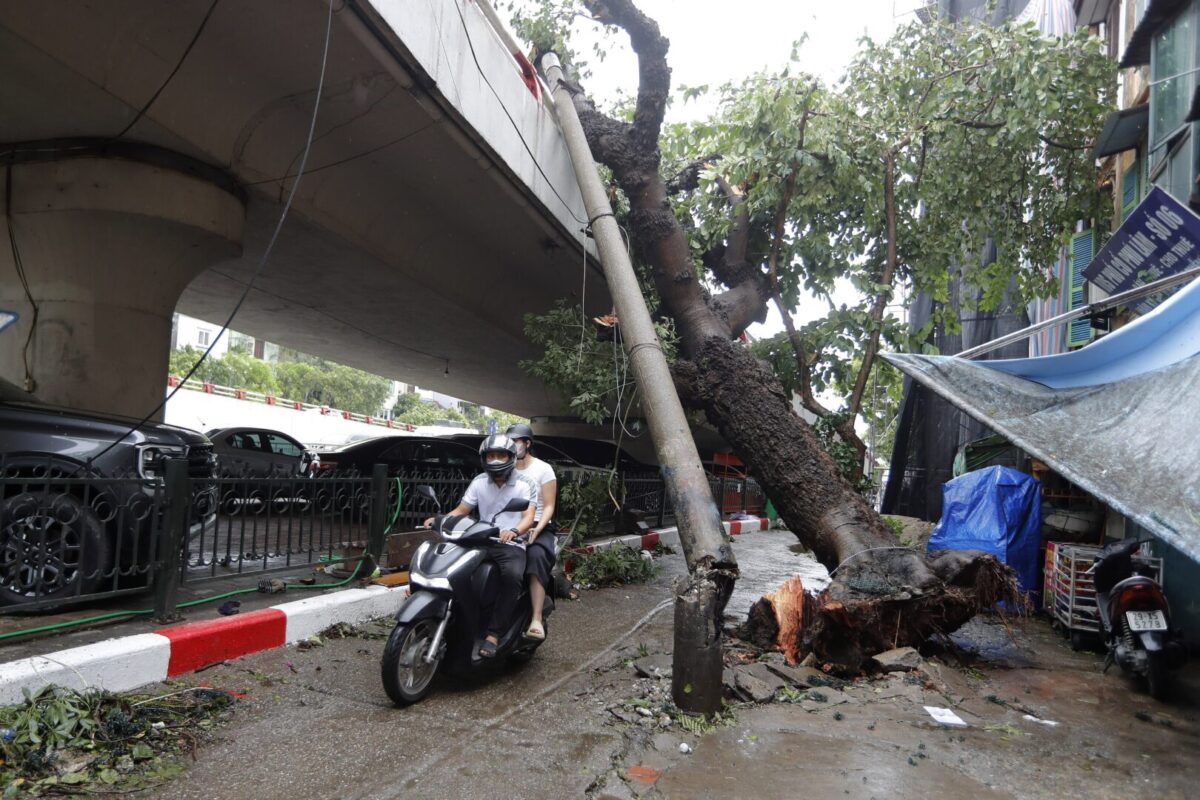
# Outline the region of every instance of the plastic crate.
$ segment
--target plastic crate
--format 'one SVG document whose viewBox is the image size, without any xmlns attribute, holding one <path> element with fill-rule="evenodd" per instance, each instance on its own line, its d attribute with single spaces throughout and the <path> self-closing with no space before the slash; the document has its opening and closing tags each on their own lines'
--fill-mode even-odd
<svg viewBox="0 0 1200 800">
<path fill-rule="evenodd" d="M 1047 545 L 1047 572 L 1045 576 L 1046 596 L 1043 606 L 1066 630 L 1068 635 L 1073 632 L 1100 633 L 1099 611 L 1092 576 L 1088 572 L 1102 549 L 1097 546 L 1050 542 Z M 1153 577 L 1161 583 L 1162 559 L 1136 556 L 1136 560 L 1151 567 Z"/>
</svg>

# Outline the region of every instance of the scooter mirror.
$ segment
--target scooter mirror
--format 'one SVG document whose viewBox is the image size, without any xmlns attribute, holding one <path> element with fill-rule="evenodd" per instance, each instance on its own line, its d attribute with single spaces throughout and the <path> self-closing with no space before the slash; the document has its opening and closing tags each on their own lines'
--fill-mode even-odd
<svg viewBox="0 0 1200 800">
<path fill-rule="evenodd" d="M 416 489 L 417 494 L 426 499 L 431 501 L 440 509 L 440 503 L 435 492 L 431 486 L 422 484 L 417 486 Z"/>
<path fill-rule="evenodd" d="M 521 512 L 526 510 L 530 504 L 527 499 L 515 498 L 509 500 L 503 510 L 505 512 Z"/>
</svg>

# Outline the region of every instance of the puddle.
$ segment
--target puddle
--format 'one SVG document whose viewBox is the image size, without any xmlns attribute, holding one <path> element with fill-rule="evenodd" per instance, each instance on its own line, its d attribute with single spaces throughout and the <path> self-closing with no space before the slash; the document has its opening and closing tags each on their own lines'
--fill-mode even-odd
<svg viewBox="0 0 1200 800">
<path fill-rule="evenodd" d="M 807 590 L 819 591 L 829 584 L 828 572 L 803 545 L 797 542 L 794 535 L 789 532 L 777 530 L 742 534 L 734 538 L 734 548 L 741 572 L 725 614 L 736 617 L 744 617 L 752 605 L 766 593 L 772 591 L 792 576 L 798 576 Z"/>
</svg>

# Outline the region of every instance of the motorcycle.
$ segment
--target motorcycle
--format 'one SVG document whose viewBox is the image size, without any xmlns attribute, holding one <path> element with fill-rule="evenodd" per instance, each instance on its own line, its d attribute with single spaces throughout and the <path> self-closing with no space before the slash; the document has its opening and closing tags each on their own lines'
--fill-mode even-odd
<svg viewBox="0 0 1200 800">
<path fill-rule="evenodd" d="M 1107 648 L 1104 672 L 1115 662 L 1124 670 L 1144 678 L 1151 697 L 1161 700 L 1167 694 L 1170 671 L 1181 667 L 1186 660 L 1186 651 L 1181 641 L 1179 632 L 1171 630 L 1169 606 L 1160 585 L 1153 579 L 1149 565 L 1133 556 L 1144 540 L 1129 539 L 1112 543 L 1104 548 L 1091 568 L 1102 630 Z"/>
<path fill-rule="evenodd" d="M 431 486 L 421 485 L 416 488 L 418 494 L 434 502 L 437 511 L 432 528 L 438 531 L 439 541 L 422 543 L 411 560 L 409 580 L 411 593 L 396 614 L 396 625 L 386 644 L 382 661 L 382 679 L 387 696 L 398 706 L 412 705 L 427 697 L 438 670 L 463 676 L 492 670 L 508 661 L 523 663 L 530 659 L 544 640 L 524 637 L 531 620 L 530 602 L 524 580 L 512 619 L 504 621 L 504 632 L 499 641 L 495 658 L 484 658 L 479 655 L 500 583 L 495 564 L 486 558 L 484 547 L 500 539 L 495 519 L 500 513 L 527 510 L 528 500 L 514 499 L 488 522 L 444 514 Z M 553 587 L 548 587 L 542 618 L 546 620 L 554 609 Z M 561 539 L 557 539 L 556 552 L 561 549 Z"/>
</svg>

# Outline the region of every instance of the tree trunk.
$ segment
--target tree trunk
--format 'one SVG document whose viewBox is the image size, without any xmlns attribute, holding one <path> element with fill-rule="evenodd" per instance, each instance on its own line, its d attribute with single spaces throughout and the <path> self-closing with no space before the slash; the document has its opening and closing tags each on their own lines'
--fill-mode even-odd
<svg viewBox="0 0 1200 800">
<path fill-rule="evenodd" d="M 844 670 L 857 672 L 867 657 L 897 644 L 914 644 L 936 631 L 950 631 L 1009 592 L 1012 582 L 1005 568 L 992 558 L 958 554 L 934 560 L 900 545 L 891 530 L 844 478 L 811 429 L 794 411 L 778 378 L 735 339 L 750 321 L 761 317 L 772 294 L 767 269 L 714 269 L 730 290 L 712 297 L 699 282 L 686 237 L 669 204 L 666 182 L 659 173 L 658 135 L 669 90 L 670 72 L 666 65 L 667 42 L 656 25 L 628 0 L 584 0 L 598 20 L 625 28 L 639 59 L 639 91 L 633 124 L 606 117 L 581 93 L 574 93 L 574 104 L 595 158 L 610 168 L 630 204 L 630 233 L 637 253 L 650 264 L 663 309 L 675 320 L 681 358 L 675 365 L 676 385 L 688 387 L 684 403 L 701 409 L 762 484 L 789 528 L 833 574 L 833 584 L 804 608 L 805 623 L 797 628 L 794 652 L 810 652 Z M 677 623 L 692 626 L 695 654 L 702 660 L 712 658 L 711 609 L 700 614 L 689 611 L 689 593 L 685 586 L 677 595 Z M 699 592 L 693 604 L 721 609 L 726 599 Z M 889 225 L 889 279 L 895 267 L 893 225 Z M 745 253 L 733 252 L 731 259 L 744 259 Z"/>
<path fill-rule="evenodd" d="M 787 605 L 804 608 L 802 618 L 782 627 L 784 639 L 777 644 L 786 654 L 811 653 L 840 671 L 857 672 L 870 655 L 898 646 L 919 644 L 936 632 L 951 632 L 977 613 L 1003 599 L 1016 603 L 1009 570 L 989 555 L 949 551 L 932 558 L 899 544 L 893 532 L 844 478 L 809 426 L 794 414 L 780 383 L 770 370 L 735 342 L 712 338 L 691 365 L 698 400 L 709 419 L 751 469 L 794 534 L 831 571 L 834 581 L 823 593 L 804 602 Z"/>
</svg>

